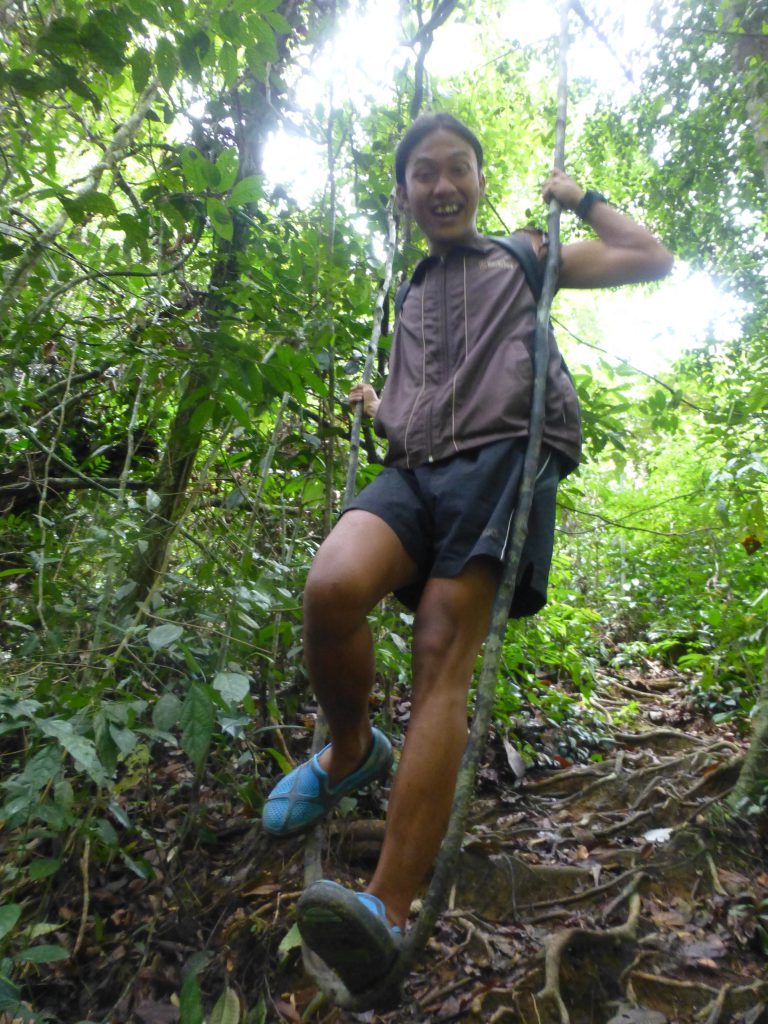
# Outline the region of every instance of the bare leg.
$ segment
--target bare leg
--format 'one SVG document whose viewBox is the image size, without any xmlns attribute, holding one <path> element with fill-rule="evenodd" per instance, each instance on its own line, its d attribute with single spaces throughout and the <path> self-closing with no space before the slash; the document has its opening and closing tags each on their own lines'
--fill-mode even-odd
<svg viewBox="0 0 768 1024">
<path fill-rule="evenodd" d="M 363 510 L 352 510 L 344 515 L 318 551 L 308 578 L 304 598 L 304 634 L 305 658 L 311 682 L 329 726 L 332 744 L 321 760 L 322 767 L 329 772 L 331 784 L 335 784 L 359 766 L 370 748 L 372 737 L 368 711 L 368 697 L 374 681 L 374 650 L 366 615 L 387 593 L 404 585 L 413 577 L 416 567 L 392 529 L 380 518 Z"/>
<path fill-rule="evenodd" d="M 492 561 L 474 559 L 457 578 L 429 580 L 415 619 L 413 654 L 413 703 L 405 746 L 391 794 L 385 839 L 378 865 L 368 891 L 382 899 L 392 922 L 403 927 L 416 891 L 433 864 L 447 828 L 460 761 L 467 742 L 467 694 L 477 654 L 485 637 L 501 571 Z"/>
</svg>

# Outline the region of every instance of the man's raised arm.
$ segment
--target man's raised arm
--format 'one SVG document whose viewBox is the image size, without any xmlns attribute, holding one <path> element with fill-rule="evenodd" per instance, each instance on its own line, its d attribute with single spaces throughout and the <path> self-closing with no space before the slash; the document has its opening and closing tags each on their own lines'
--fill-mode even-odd
<svg viewBox="0 0 768 1024">
<path fill-rule="evenodd" d="M 564 208 L 575 212 L 598 234 L 598 239 L 575 242 L 562 247 L 560 272 L 558 283 L 560 288 L 598 288 L 651 281 L 665 277 L 672 270 L 673 256 L 649 231 L 611 206 L 596 193 L 587 192 L 565 173 L 554 170 L 543 186 L 542 193 L 545 202 L 555 197 Z"/>
</svg>

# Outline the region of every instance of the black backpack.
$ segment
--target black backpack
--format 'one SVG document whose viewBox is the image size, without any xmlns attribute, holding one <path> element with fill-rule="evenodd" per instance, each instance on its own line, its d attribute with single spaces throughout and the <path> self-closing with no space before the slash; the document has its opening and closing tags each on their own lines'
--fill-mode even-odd
<svg viewBox="0 0 768 1024">
<path fill-rule="evenodd" d="M 543 285 L 544 269 L 529 243 L 517 237 L 510 237 L 492 237 L 488 239 L 507 251 L 517 260 L 523 271 L 527 283 L 537 303 L 539 302 Z M 395 317 L 398 317 L 411 286 L 411 280 L 407 279 L 398 287 L 395 297 Z"/>
</svg>

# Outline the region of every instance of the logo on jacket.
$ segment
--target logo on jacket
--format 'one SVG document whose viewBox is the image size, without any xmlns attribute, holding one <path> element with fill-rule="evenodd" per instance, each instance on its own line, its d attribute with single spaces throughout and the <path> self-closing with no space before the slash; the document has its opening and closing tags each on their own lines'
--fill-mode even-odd
<svg viewBox="0 0 768 1024">
<path fill-rule="evenodd" d="M 516 262 L 512 257 L 502 254 L 482 258 L 479 262 L 479 268 L 483 270 L 499 267 L 505 267 L 507 268 L 516 266 Z"/>
</svg>

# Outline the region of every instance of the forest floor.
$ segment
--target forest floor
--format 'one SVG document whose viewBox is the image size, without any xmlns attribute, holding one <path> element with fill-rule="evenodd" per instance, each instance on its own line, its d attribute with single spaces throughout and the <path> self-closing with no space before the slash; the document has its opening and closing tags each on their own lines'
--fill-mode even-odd
<svg viewBox="0 0 768 1024">
<path fill-rule="evenodd" d="M 129 856 L 100 863 L 81 850 L 70 873 L 49 890 L 46 917 L 63 922 L 57 940 L 75 950 L 69 960 L 29 969 L 20 981 L 33 1021 L 108 1021 L 115 1024 L 196 1024 L 207 1007 L 209 1024 L 315 1021 L 319 1024 L 478 1021 L 506 1024 L 768 1024 L 768 854 L 756 835 L 713 826 L 718 802 L 735 783 L 746 740 L 729 724 L 716 726 L 694 710 L 684 678 L 649 663 L 647 671 L 603 678 L 595 697 L 609 716 L 636 701 L 638 714 L 630 729 L 617 727 L 601 760 L 570 766 L 558 752 L 556 726 L 541 727 L 537 743 L 560 768 L 525 770 L 519 755 L 498 736 L 491 736 L 451 904 L 405 987 L 403 1002 L 396 1011 L 353 1015 L 325 1002 L 304 972 L 292 924 L 303 875 L 303 841 L 269 842 L 248 814 L 247 785 L 238 787 L 225 774 L 205 776 L 194 820 L 188 815 L 191 775 L 187 759 L 173 757 L 124 789 L 119 801 L 134 820 Z M 384 791 L 374 790 L 347 804 L 348 815 L 332 824 L 324 865 L 328 876 L 358 887 L 369 874 L 381 843 Z M 298 753 L 306 749 L 307 735 L 290 733 Z M 395 718 L 407 720 L 408 701 L 398 701 Z M 0 1012 L 0 1024 L 25 1016 Z"/>
</svg>

